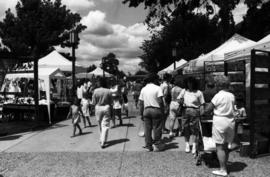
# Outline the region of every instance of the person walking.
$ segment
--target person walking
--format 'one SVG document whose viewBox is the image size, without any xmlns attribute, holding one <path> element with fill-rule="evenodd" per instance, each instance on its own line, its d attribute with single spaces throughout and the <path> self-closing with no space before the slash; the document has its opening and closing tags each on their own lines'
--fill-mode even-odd
<svg viewBox="0 0 270 177">
<path fill-rule="evenodd" d="M 147 150 L 148 151 L 160 151 L 164 149 L 164 145 L 161 143 L 162 131 L 162 122 L 164 117 L 163 114 L 164 108 L 163 97 L 163 93 L 161 89 L 158 85 L 158 76 L 155 74 L 151 74 L 147 76 L 146 81 L 147 82 L 146 86 L 142 88 L 139 98 L 139 105 L 141 118 L 142 120 L 143 118 L 145 127 L 144 126 L 145 138 L 145 146 L 144 146 Z M 152 130 L 153 132 L 153 139 L 152 136 Z"/>
<path fill-rule="evenodd" d="M 165 75 L 164 73 L 163 80 L 160 86 L 162 90 L 163 94 L 164 107 L 164 111 L 163 128 L 163 133 L 168 133 L 169 131 L 166 127 L 166 121 L 169 114 L 169 110 L 171 99 L 171 91 L 170 93 L 171 89 L 170 85 L 171 75 L 167 73 Z"/>
<path fill-rule="evenodd" d="M 79 135 L 83 134 L 82 133 L 82 130 L 79 124 L 81 120 L 81 116 L 83 116 L 83 114 L 81 110 L 80 103 L 79 99 L 75 98 L 72 105 L 70 107 L 69 114 L 68 112 L 67 119 L 71 118 L 72 119 L 73 129 L 73 133 L 72 137 L 75 137 L 76 130 L 78 127 L 79 131 Z"/>
<path fill-rule="evenodd" d="M 212 130 L 212 137 L 216 144 L 217 151 L 217 155 L 220 165 L 220 169 L 212 172 L 213 174 L 221 176 L 227 176 L 228 174 L 227 163 L 229 156 L 228 143 L 232 143 L 234 138 L 235 130 L 235 121 L 234 116 L 236 112 L 235 107 L 235 96 L 229 91 L 230 81 L 228 77 L 224 76 L 217 76 L 215 80 L 216 82 L 216 87 L 218 92 L 213 98 L 208 106 L 206 106 L 205 112 L 208 113 L 212 111 L 214 112 Z"/>
<path fill-rule="evenodd" d="M 179 101 L 181 105 L 182 103 L 184 107 L 183 116 L 183 133 L 185 138 L 185 142 L 186 146 L 185 150 L 188 154 L 190 151 L 190 142 L 192 145 L 192 154 L 196 155 L 195 154 L 197 150 L 197 146 L 199 131 L 199 126 L 200 106 L 205 103 L 204 99 L 203 94 L 198 88 L 199 88 L 198 81 L 193 77 L 189 77 L 184 80 L 184 88 L 181 92 L 177 98 Z"/>
<path fill-rule="evenodd" d="M 113 101 L 112 118 L 113 126 L 111 127 L 115 127 L 115 122 L 117 116 L 119 120 L 119 123 L 120 127 L 123 123 L 122 118 L 121 108 L 122 110 L 122 96 L 119 84 L 114 80 L 112 85 L 111 89 L 110 89 Z"/>
<path fill-rule="evenodd" d="M 123 112 L 127 115 L 125 116 L 128 117 L 128 111 L 129 113 L 128 106 L 128 91 L 127 84 L 123 81 L 121 84 L 121 90 L 123 101 L 122 108 Z"/>
<path fill-rule="evenodd" d="M 169 121 L 170 119 L 169 128 L 169 137 L 171 138 L 175 136 L 174 132 L 173 131 L 174 125 L 176 120 L 179 115 L 180 117 L 178 110 L 179 112 L 179 106 L 180 106 L 178 101 L 177 100 L 178 95 L 180 94 L 183 88 L 183 83 L 182 78 L 177 78 L 174 82 L 174 86 L 171 91 L 171 96 L 172 98 L 169 109 Z M 181 123 L 181 119 L 177 119 L 179 120 L 178 127 L 178 134 L 179 132 L 182 124 Z"/>
<path fill-rule="evenodd" d="M 83 115 L 83 120 L 84 128 L 86 128 L 86 120 L 88 123 L 89 127 L 91 127 L 90 116 L 89 103 L 90 105 L 89 98 L 90 96 L 88 90 L 89 89 L 87 83 L 88 82 L 84 82 L 82 90 L 82 97 L 81 102 L 82 112 L 84 116 Z"/>
<path fill-rule="evenodd" d="M 133 97 L 135 102 L 135 106 L 137 110 L 138 108 L 138 102 L 139 98 L 138 100 L 140 93 L 140 92 L 143 86 L 141 82 L 139 81 L 141 80 L 136 80 L 135 84 L 133 88 Z"/>
<path fill-rule="evenodd" d="M 110 120 L 111 114 L 110 116 L 112 102 L 112 98 L 110 90 L 107 87 L 106 79 L 104 78 L 99 78 L 98 88 L 95 89 L 92 98 L 92 102 L 94 106 L 95 104 L 95 114 L 98 124 L 100 132 L 100 144 L 101 148 L 105 148 L 106 146 L 108 136 L 108 132 L 110 127 Z"/>
</svg>

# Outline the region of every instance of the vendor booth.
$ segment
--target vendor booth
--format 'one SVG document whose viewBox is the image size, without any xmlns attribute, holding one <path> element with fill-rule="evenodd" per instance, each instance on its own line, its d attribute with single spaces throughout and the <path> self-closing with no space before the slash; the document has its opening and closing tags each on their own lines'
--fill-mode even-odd
<svg viewBox="0 0 270 177">
<path fill-rule="evenodd" d="M 193 60 L 189 61 L 187 66 L 183 68 L 183 74 L 202 73 L 204 72 L 204 64 L 205 62 L 209 62 L 213 63 L 215 61 L 220 61 L 224 60 L 224 54 L 234 50 L 242 48 L 248 46 L 253 45 L 257 42 L 255 42 L 237 34 L 236 34 L 232 36 L 232 37 L 217 48 L 210 52 L 204 55 L 199 56 L 198 58 Z"/>
<path fill-rule="evenodd" d="M 159 74 L 157 75 L 161 76 L 165 74 L 166 73 L 172 73 L 175 69 L 180 67 L 183 66 L 186 62 L 187 64 L 187 61 L 183 59 L 182 59 L 178 61 L 177 61 L 174 63 L 173 63 L 167 67 L 157 73 Z"/>
<path fill-rule="evenodd" d="M 2 98 L 4 104 L 3 108 L 3 112 L 5 112 L 5 107 L 8 108 L 12 105 L 18 109 L 23 106 L 23 109 L 27 109 L 27 107 L 32 108 L 34 105 L 33 93 L 34 95 L 33 83 L 34 73 L 22 72 L 20 73 L 10 73 L 6 74 L 1 90 L 1 93 L 4 93 L 1 98 Z M 39 68 L 39 98 L 40 100 L 39 105 L 46 105 L 48 112 L 48 120 L 50 124 L 52 120 L 51 106 L 52 100 L 64 100 L 66 97 L 66 78 L 63 73 L 59 68 Z"/>
<path fill-rule="evenodd" d="M 270 75 L 269 76 L 270 66 L 270 34 L 253 45 L 230 52 L 225 54 L 225 63 L 231 64 L 231 67 L 236 68 L 238 63 L 244 63 L 245 73 L 244 79 L 246 92 L 245 99 L 246 97 L 246 104 L 248 116 L 249 117 L 248 124 L 249 129 L 247 133 L 250 136 L 246 137 L 248 144 L 250 147 L 250 155 L 253 157 L 263 154 L 270 154 L 270 114 L 269 110 L 270 106 L 270 79 L 269 81 Z"/>
</svg>

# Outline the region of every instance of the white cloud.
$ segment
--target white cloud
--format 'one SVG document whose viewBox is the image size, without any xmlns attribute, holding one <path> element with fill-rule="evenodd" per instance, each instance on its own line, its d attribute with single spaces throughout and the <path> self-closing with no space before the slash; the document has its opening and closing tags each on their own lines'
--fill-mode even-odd
<svg viewBox="0 0 270 177">
<path fill-rule="evenodd" d="M 143 41 L 148 38 L 151 34 L 147 31 L 147 27 L 141 23 L 137 23 L 133 25 L 127 27 L 123 25 L 119 24 L 113 24 L 106 21 L 106 13 L 96 10 L 94 11 L 90 11 L 87 16 L 83 17 L 82 22 L 88 28 L 80 35 L 81 41 L 79 47 L 76 51 L 77 56 L 78 60 L 82 64 L 87 66 L 93 64 L 99 65 L 101 61 L 101 58 L 111 52 L 115 53 L 115 54 L 120 61 L 119 68 L 121 70 L 135 72 L 137 71 L 139 67 L 138 64 L 141 60 L 137 57 L 142 54 L 140 47 Z"/>
<path fill-rule="evenodd" d="M 3 19 L 5 15 L 4 11 L 5 12 L 9 7 L 12 11 L 13 12 L 15 11 L 15 7 L 18 1 L 19 0 L 0 0 L 0 19 Z"/>
<path fill-rule="evenodd" d="M 234 20 L 236 24 L 242 21 L 243 20 L 243 16 L 247 13 L 247 9 L 248 9 L 247 5 L 242 2 L 240 3 L 239 3 L 233 11 L 232 10 L 234 16 Z"/>
<path fill-rule="evenodd" d="M 87 16 L 83 17 L 81 21 L 82 23 L 83 24 L 87 26 L 87 28 L 85 32 L 90 32 L 91 34 L 104 35 L 112 34 L 113 30 L 111 26 L 108 22 L 105 21 L 106 15 L 106 14 L 100 11 L 96 10 L 97 11 L 90 11 Z"/>
</svg>

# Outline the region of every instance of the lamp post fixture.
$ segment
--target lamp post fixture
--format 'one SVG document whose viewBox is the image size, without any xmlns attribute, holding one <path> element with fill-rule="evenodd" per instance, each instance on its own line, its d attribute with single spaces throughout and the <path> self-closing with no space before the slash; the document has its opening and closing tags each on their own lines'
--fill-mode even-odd
<svg viewBox="0 0 270 177">
<path fill-rule="evenodd" d="M 103 79 L 105 77 L 104 64 L 104 58 L 102 58 L 101 68 L 103 71 Z"/>
<path fill-rule="evenodd" d="M 75 54 L 75 48 L 78 42 L 78 32 L 77 34 L 76 30 L 72 30 L 70 33 L 70 43 L 72 46 L 72 93 L 74 97 L 76 94 L 76 88 L 75 90 L 76 86 L 75 71 L 75 63 L 76 59 Z"/>
<path fill-rule="evenodd" d="M 172 50 L 172 55 L 174 62 L 174 71 L 176 68 L 176 64 L 177 50 L 178 42 L 176 42 L 173 47 Z"/>
</svg>

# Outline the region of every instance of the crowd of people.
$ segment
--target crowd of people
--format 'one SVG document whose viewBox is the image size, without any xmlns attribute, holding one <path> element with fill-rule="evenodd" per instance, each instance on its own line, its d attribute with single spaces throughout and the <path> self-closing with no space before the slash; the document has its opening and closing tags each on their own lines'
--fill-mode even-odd
<svg viewBox="0 0 270 177">
<path fill-rule="evenodd" d="M 220 170 L 213 171 L 214 174 L 224 176 L 228 175 L 226 165 L 228 158 L 228 144 L 233 142 L 235 130 L 234 131 L 235 124 L 236 106 L 235 98 L 229 88 L 230 82 L 226 76 L 220 76 L 207 82 L 205 91 L 201 91 L 197 80 L 193 77 L 188 77 L 184 79 L 180 77 L 173 79 L 168 75 L 164 74 L 162 82 L 156 74 L 149 74 L 143 82 L 138 80 L 131 87 L 125 82 L 114 79 L 109 82 L 104 78 L 99 78 L 97 85 L 90 82 L 85 82 L 80 85 L 77 91 L 77 97 L 72 105 L 68 116 L 72 118 L 72 122 L 74 126 L 73 137 L 78 127 L 80 135 L 82 131 L 79 125 L 81 117 L 86 128 L 86 121 L 91 127 L 90 115 L 94 113 L 100 130 L 100 147 L 104 149 L 107 145 L 107 141 L 109 129 L 116 127 L 116 120 L 119 119 L 119 126 L 123 125 L 122 114 L 124 112 L 128 118 L 128 90 L 132 93 L 136 107 L 139 111 L 144 130 L 139 136 L 143 136 L 145 139 L 144 149 L 148 151 L 161 151 L 165 149 L 165 145 L 162 141 L 162 134 L 169 133 L 170 138 L 181 135 L 185 138 L 185 152 L 196 155 L 198 148 L 198 143 L 200 131 L 199 123 L 202 116 L 213 118 L 212 129 L 212 137 L 216 145 L 217 155 L 220 165 Z M 174 130 L 176 120 L 179 126 Z M 169 123 L 167 130 L 166 123 L 167 118 Z"/>
</svg>

